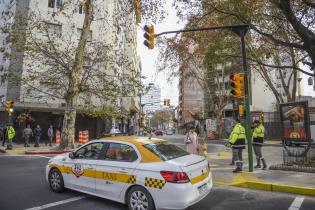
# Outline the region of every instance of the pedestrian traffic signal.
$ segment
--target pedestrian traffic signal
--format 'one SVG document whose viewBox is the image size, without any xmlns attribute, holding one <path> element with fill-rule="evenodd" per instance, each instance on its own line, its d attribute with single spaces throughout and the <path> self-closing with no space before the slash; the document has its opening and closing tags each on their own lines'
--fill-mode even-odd
<svg viewBox="0 0 315 210">
<path fill-rule="evenodd" d="M 245 105 L 241 104 L 239 106 L 239 117 L 243 117 L 244 115 L 244 106 Z"/>
<path fill-rule="evenodd" d="M 145 25 L 144 28 L 145 32 L 144 37 L 146 40 L 144 41 L 144 45 L 150 49 L 153 49 L 154 47 L 154 41 L 155 37 L 154 32 L 154 26 L 152 25 Z"/>
<path fill-rule="evenodd" d="M 6 101 L 4 105 L 5 106 L 5 110 L 9 113 L 12 113 L 13 112 L 14 102 L 15 101 L 11 101 L 10 99 L 10 101 Z"/>
<path fill-rule="evenodd" d="M 241 99 L 245 98 L 244 80 L 244 75 L 241 73 L 237 73 L 230 75 L 230 84 L 232 88 L 231 93 L 233 96 L 233 97 Z"/>
</svg>

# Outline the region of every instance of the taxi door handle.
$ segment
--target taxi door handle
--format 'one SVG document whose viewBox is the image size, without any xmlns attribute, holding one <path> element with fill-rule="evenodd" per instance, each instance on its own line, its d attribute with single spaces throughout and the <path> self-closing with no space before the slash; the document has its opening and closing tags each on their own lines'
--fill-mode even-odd
<svg viewBox="0 0 315 210">
<path fill-rule="evenodd" d="M 91 165 L 87 165 L 87 169 L 93 169 L 95 168 Z"/>
<path fill-rule="evenodd" d="M 127 173 L 129 172 L 125 169 L 121 169 L 120 168 L 119 173 Z"/>
</svg>

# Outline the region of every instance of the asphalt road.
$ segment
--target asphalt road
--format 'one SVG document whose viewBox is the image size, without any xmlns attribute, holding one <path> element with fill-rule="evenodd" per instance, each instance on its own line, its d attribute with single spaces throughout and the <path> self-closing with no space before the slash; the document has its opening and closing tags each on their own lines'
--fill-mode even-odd
<svg viewBox="0 0 315 210">
<path fill-rule="evenodd" d="M 68 190 L 60 194 L 54 193 L 50 190 L 48 185 L 45 180 L 44 172 L 44 168 L 49 158 L 42 156 L 12 156 L 0 155 L 0 164 L 1 168 L 0 175 L 0 210 L 16 210 L 31 209 L 35 210 L 42 209 L 56 209 L 61 210 L 65 209 L 88 210 L 117 210 L 128 209 L 125 205 L 92 196 L 88 196 L 84 194 Z M 241 210 L 249 209 L 254 210 L 299 210 L 310 210 L 315 209 L 315 199 L 312 197 L 304 197 L 287 194 L 259 191 L 230 187 L 224 187 L 216 186 L 207 197 L 197 204 L 189 208 L 189 210 L 222 210 L 226 209 Z M 295 200 L 296 204 L 302 203 L 300 208 L 289 208 Z M 69 202 L 72 198 L 76 201 Z"/>
</svg>

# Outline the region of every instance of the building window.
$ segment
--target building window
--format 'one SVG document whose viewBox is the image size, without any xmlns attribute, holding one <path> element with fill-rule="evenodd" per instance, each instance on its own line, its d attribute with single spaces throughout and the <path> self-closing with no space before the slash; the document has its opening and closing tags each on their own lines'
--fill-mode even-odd
<svg viewBox="0 0 315 210">
<path fill-rule="evenodd" d="M 55 4 L 55 0 L 48 0 L 48 7 L 50 8 L 54 8 Z"/>
<path fill-rule="evenodd" d="M 83 4 L 81 2 L 79 5 L 79 14 L 83 14 L 84 13 L 83 8 Z"/>
<path fill-rule="evenodd" d="M 92 31 L 90 31 L 88 36 L 87 41 L 90 42 L 92 41 Z M 80 39 L 82 33 L 82 29 L 79 29 L 78 27 L 77 31 L 78 35 L 78 39 Z"/>
<path fill-rule="evenodd" d="M 61 25 L 48 23 L 48 32 L 49 36 L 56 37 L 60 37 L 61 35 L 62 30 L 62 26 Z"/>
<path fill-rule="evenodd" d="M 63 7 L 63 0 L 48 0 L 48 7 L 51 8 L 59 8 Z"/>
</svg>

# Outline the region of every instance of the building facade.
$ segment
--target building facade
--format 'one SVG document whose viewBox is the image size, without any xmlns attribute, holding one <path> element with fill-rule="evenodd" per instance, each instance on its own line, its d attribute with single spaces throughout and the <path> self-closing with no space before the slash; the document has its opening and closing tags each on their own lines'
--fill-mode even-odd
<svg viewBox="0 0 315 210">
<path fill-rule="evenodd" d="M 141 101 L 142 107 L 143 105 L 143 111 L 146 113 L 150 112 L 154 112 L 162 108 L 161 103 L 161 88 L 153 83 L 149 83 L 148 90 L 148 92 L 142 96 Z"/>
<path fill-rule="evenodd" d="M 33 121 L 27 123 L 40 124 L 45 130 L 51 123 L 57 129 L 62 127 L 63 114 L 66 108 L 78 108 L 78 115 L 76 123 L 76 130 L 89 130 L 91 138 L 95 138 L 114 127 L 119 127 L 122 133 L 133 133 L 137 129 L 133 121 L 136 121 L 139 106 L 136 95 L 115 99 L 114 103 L 126 117 L 117 119 L 109 117 L 90 117 L 81 112 L 79 107 L 85 107 L 87 102 L 96 107 L 112 104 L 111 100 L 106 97 L 102 100 L 94 95 L 85 94 L 80 96 L 78 107 L 65 107 L 65 100 L 61 97 L 56 97 L 57 90 L 45 89 L 40 80 L 40 72 L 29 84 L 24 81 L 32 76 L 30 72 L 39 72 L 51 69 L 58 73 L 58 63 L 49 56 L 40 56 L 34 60 L 29 53 L 18 47 L 29 42 L 31 38 L 48 41 L 52 39 L 63 47 L 65 59 L 64 64 L 67 64 L 67 56 L 71 57 L 76 52 L 65 50 L 75 48 L 81 35 L 85 15 L 83 7 L 78 0 L 73 1 L 66 7 L 63 0 L 0 0 L 0 11 L 2 15 L 1 27 L 19 31 L 22 35 L 27 34 L 30 27 L 36 23 L 44 23 L 46 27 L 47 37 L 43 36 L 43 32 L 32 31 L 34 37 L 26 36 L 17 43 L 8 41 L 8 33 L 2 30 L 0 34 L 0 62 L 1 76 L 5 78 L 0 87 L 0 94 L 2 101 L 11 100 L 15 101 L 14 117 L 18 116 L 26 110 L 32 114 Z M 94 2 L 94 13 L 95 19 L 92 23 L 88 37 L 87 50 L 92 54 L 98 52 L 89 50 L 103 45 L 104 56 L 94 57 L 100 60 L 94 67 L 95 60 L 85 59 L 83 67 L 86 72 L 96 72 L 94 76 L 86 76 L 93 82 L 103 82 L 97 80 L 98 75 L 112 75 L 119 74 L 128 77 L 137 77 L 139 69 L 136 49 L 136 18 L 134 12 L 125 12 L 132 11 L 133 6 L 130 2 L 109 0 L 105 2 L 98 0 Z M 125 80 L 120 80 L 113 77 L 116 85 L 125 86 Z M 57 77 L 54 82 L 62 87 L 62 77 Z M 3 123 L 7 121 L 7 117 L 3 111 L 0 121 Z M 20 127 L 26 126 L 20 122 L 14 121 Z M 30 92 L 29 85 L 34 87 Z M 5 74 L 14 75 L 5 77 Z M 133 92 L 138 91 L 134 88 Z"/>
</svg>

